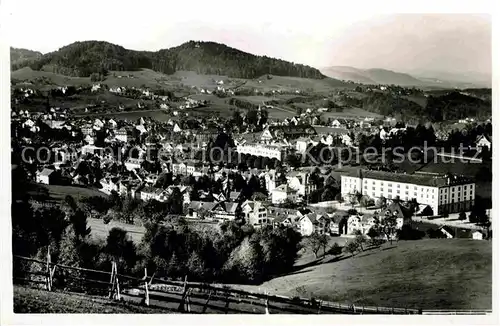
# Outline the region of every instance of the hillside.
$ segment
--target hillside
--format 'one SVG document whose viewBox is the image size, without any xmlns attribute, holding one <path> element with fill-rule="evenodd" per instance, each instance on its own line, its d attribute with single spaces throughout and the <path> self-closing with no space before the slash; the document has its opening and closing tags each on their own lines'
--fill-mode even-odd
<svg viewBox="0 0 500 326">
<path fill-rule="evenodd" d="M 26 49 L 18 48 L 12 48 L 11 46 L 10 51 L 11 66 L 16 68 L 12 70 L 16 70 L 20 65 L 28 64 L 27 63 L 40 58 L 43 54 L 39 52 Z"/>
<path fill-rule="evenodd" d="M 364 71 L 352 67 L 340 66 L 334 67 L 328 67 L 320 70 L 322 73 L 329 77 L 341 80 L 350 81 L 357 83 L 366 84 L 377 84 L 377 82 L 371 79 L 365 75 Z"/>
<path fill-rule="evenodd" d="M 327 76 L 332 78 L 366 84 L 391 84 L 403 86 L 421 86 L 425 84 L 424 82 L 410 75 L 389 70 L 383 69 L 362 69 L 346 66 L 335 66 L 324 68 L 320 71 Z"/>
<path fill-rule="evenodd" d="M 158 313 L 170 313 L 165 309 L 159 309 L 124 303 L 120 303 L 106 299 L 102 297 L 95 297 L 81 294 L 73 293 L 50 292 L 43 290 L 32 289 L 19 286 L 14 286 L 14 312 L 17 313 L 99 313 L 118 313 L 122 314 L 126 313 L 133 314 Z"/>
<path fill-rule="evenodd" d="M 318 264 L 306 264 L 294 273 L 273 279 L 259 286 L 262 292 L 266 290 L 271 294 L 277 294 L 293 296 L 316 297 L 326 300 L 358 304 L 430 309 L 492 309 L 492 243 L 488 241 L 478 241 L 466 239 L 427 239 L 414 241 L 403 241 L 361 253 L 353 257 L 342 257 L 335 259 L 331 256 L 325 257 L 325 262 Z"/>
<path fill-rule="evenodd" d="M 320 69 L 322 73 L 329 77 L 341 80 L 364 84 L 379 84 L 422 87 L 439 89 L 460 88 L 467 88 L 488 87 L 492 84 L 485 76 L 472 74 L 458 74 L 435 72 L 426 72 L 425 74 L 417 73 L 405 73 L 376 68 L 370 69 L 362 69 L 346 66 L 333 66 Z"/>
<path fill-rule="evenodd" d="M 76 42 L 44 55 L 32 62 L 25 62 L 34 70 L 40 70 L 49 71 L 69 76 L 82 77 L 87 77 L 94 73 L 105 73 L 109 71 L 136 71 L 144 68 L 168 74 L 183 70 L 192 71 L 202 74 L 223 75 L 235 78 L 255 78 L 265 74 L 296 77 L 320 79 L 326 78 L 317 69 L 310 67 L 264 56 L 258 56 L 248 53 L 214 42 L 201 42 L 189 41 L 179 46 L 154 52 L 129 50 L 117 45 L 101 41 L 87 41 L 83 42 Z M 14 68 L 22 68 L 22 65 L 18 65 Z"/>
<path fill-rule="evenodd" d="M 369 69 L 365 71 L 369 78 L 376 81 L 380 84 L 392 84 L 404 86 L 421 86 L 425 84 L 424 82 L 410 75 L 403 73 L 395 72 L 390 70 L 382 69 Z"/>
</svg>

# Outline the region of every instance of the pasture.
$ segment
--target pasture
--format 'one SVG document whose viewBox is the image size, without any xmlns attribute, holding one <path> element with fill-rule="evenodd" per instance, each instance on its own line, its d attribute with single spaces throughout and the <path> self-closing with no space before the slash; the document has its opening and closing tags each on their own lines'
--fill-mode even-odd
<svg viewBox="0 0 500 326">
<path fill-rule="evenodd" d="M 492 243 L 488 241 L 481 241 L 466 239 L 422 239 L 424 240 L 394 242 L 392 246 L 387 243 L 380 248 L 367 250 L 352 257 L 344 255 L 337 258 L 328 256 L 316 262 L 299 265 L 296 272 L 273 279 L 258 286 L 239 286 L 246 289 L 257 289 L 275 294 L 293 296 L 314 297 L 326 300 L 358 304 L 429 309 L 492 309 Z"/>
</svg>

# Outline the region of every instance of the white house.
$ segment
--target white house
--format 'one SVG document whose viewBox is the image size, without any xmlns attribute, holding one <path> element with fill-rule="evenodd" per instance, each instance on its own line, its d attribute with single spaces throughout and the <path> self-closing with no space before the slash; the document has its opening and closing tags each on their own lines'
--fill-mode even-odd
<svg viewBox="0 0 500 326">
<path fill-rule="evenodd" d="M 281 185 L 279 186 L 273 190 L 271 192 L 272 199 L 271 200 L 273 204 L 279 204 L 283 203 L 288 200 L 292 202 L 295 202 L 297 198 L 297 192 L 286 185 Z"/>
<path fill-rule="evenodd" d="M 301 171 L 291 171 L 286 176 L 288 185 L 292 190 L 296 191 L 298 196 L 305 196 L 309 194 L 316 189 L 315 184 L 310 182 L 309 173 Z"/>
<path fill-rule="evenodd" d="M 271 224 L 272 222 L 267 213 L 267 209 L 263 206 L 261 202 L 257 201 L 251 201 L 247 200 L 241 205 L 241 209 L 245 219 L 249 225 L 256 227 L 264 225 Z"/>
<path fill-rule="evenodd" d="M 51 169 L 45 168 L 41 171 L 36 173 L 36 181 L 37 183 L 46 184 L 48 185 L 53 183 L 53 176 L 55 171 Z"/>
<path fill-rule="evenodd" d="M 297 153 L 302 154 L 306 152 L 308 144 L 312 141 L 308 138 L 304 137 L 299 137 L 301 138 L 297 139 L 295 148 L 297 152 Z"/>
<path fill-rule="evenodd" d="M 476 231 L 472 233 L 472 239 L 477 240 L 482 240 L 484 239 L 484 235 L 483 232 L 479 231 Z"/>
<path fill-rule="evenodd" d="M 126 169 L 129 171 L 135 170 L 136 169 L 140 169 L 142 164 L 144 160 L 143 159 L 135 158 L 131 158 L 131 157 L 127 159 L 124 164 Z"/>
<path fill-rule="evenodd" d="M 326 216 L 312 212 L 301 217 L 298 222 L 299 230 L 302 236 L 309 236 L 315 233 L 322 234 L 326 234 L 330 233 L 329 228 L 330 219 Z"/>
<path fill-rule="evenodd" d="M 487 147 L 489 151 L 490 150 L 491 150 L 492 143 L 490 137 L 486 135 L 481 135 L 483 136 L 479 136 L 476 141 L 476 145 L 478 148 Z"/>
</svg>

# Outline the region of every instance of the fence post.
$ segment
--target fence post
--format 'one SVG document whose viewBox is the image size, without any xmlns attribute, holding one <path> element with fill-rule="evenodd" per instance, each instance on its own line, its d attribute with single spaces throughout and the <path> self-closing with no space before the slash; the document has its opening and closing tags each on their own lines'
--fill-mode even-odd
<svg viewBox="0 0 500 326">
<path fill-rule="evenodd" d="M 147 280 L 147 268 L 144 269 L 145 277 L 144 275 L 145 287 L 145 296 L 144 303 L 147 305 L 145 306 L 149 306 L 149 288 L 148 290 L 149 284 Z"/>
<path fill-rule="evenodd" d="M 230 292 L 226 291 L 226 299 L 225 310 L 225 314 L 229 313 L 228 312 L 229 302 L 229 293 Z"/>
<path fill-rule="evenodd" d="M 209 293 L 209 295 L 207 301 L 206 301 L 204 306 L 202 312 L 205 313 L 207 309 L 209 301 L 210 301 L 211 296 L 213 292 L 212 289 Z"/>
<path fill-rule="evenodd" d="M 117 276 L 116 278 L 116 296 L 117 300 L 120 300 L 121 299 L 120 290 L 119 281 Z"/>
<path fill-rule="evenodd" d="M 187 275 L 186 275 L 184 280 L 184 284 L 182 297 L 181 302 L 179 306 L 178 311 L 183 312 L 185 311 L 185 305 L 187 290 Z"/>
<path fill-rule="evenodd" d="M 269 307 L 269 300 L 268 293 L 266 290 L 265 295 L 266 295 L 265 306 L 265 314 L 270 314 Z"/>
<path fill-rule="evenodd" d="M 192 288 L 189 288 L 187 291 L 186 298 L 186 302 L 188 314 L 189 313 L 191 312 L 190 299 L 190 294 L 192 290 Z"/>
<path fill-rule="evenodd" d="M 115 286 L 115 280 L 116 266 L 114 260 L 112 263 L 112 268 L 110 280 L 110 285 L 111 287 L 109 293 L 109 299 L 113 299 Z"/>
<path fill-rule="evenodd" d="M 46 289 L 49 291 L 51 291 L 52 286 L 51 285 L 51 271 L 50 267 L 51 259 L 50 248 L 50 244 L 47 249 L 47 253 L 46 270 L 46 274 L 47 272 L 46 279 Z"/>
</svg>

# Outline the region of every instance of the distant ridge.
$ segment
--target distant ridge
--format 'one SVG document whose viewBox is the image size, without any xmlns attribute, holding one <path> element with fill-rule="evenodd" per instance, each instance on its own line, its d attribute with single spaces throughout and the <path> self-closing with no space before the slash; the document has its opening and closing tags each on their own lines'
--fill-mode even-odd
<svg viewBox="0 0 500 326">
<path fill-rule="evenodd" d="M 485 87 L 490 87 L 486 83 L 475 80 L 467 81 L 467 78 L 459 78 L 455 75 L 447 74 L 448 79 L 439 78 L 442 74 L 436 72 L 436 76 L 432 76 L 432 73 L 429 73 L 425 76 L 415 76 L 407 73 L 403 73 L 390 70 L 377 68 L 369 69 L 360 69 L 348 66 L 333 66 L 320 69 L 323 74 L 329 77 L 341 80 L 364 84 L 372 84 L 395 85 L 411 87 L 426 87 L 449 88 Z"/>
<path fill-rule="evenodd" d="M 56 51 L 39 56 L 31 56 L 29 60 L 12 62 L 11 69 L 16 70 L 28 66 L 35 70 L 41 70 L 50 71 L 69 76 L 87 77 L 94 73 L 100 73 L 107 70 L 128 71 L 139 70 L 145 68 L 169 74 L 182 70 L 194 71 L 200 74 L 208 74 L 225 75 L 230 77 L 251 79 L 267 74 L 273 75 L 319 79 L 327 78 L 318 69 L 307 66 L 265 56 L 259 56 L 248 53 L 214 42 L 190 41 L 179 46 L 161 50 L 155 52 L 130 50 L 118 45 L 102 41 L 85 41 L 83 42 L 76 42 L 63 47 Z"/>
</svg>

